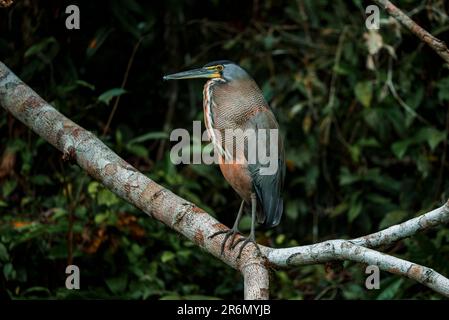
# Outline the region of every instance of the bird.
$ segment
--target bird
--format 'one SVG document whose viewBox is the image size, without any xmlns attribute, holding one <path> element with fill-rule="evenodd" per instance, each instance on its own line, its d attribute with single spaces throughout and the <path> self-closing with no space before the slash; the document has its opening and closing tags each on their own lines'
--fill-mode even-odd
<svg viewBox="0 0 449 320">
<path fill-rule="evenodd" d="M 255 150 L 249 148 L 248 137 L 243 137 L 244 143 L 237 147 L 229 141 L 226 130 L 231 129 L 254 130 L 256 133 L 269 130 L 279 131 L 279 125 L 273 112 L 263 95 L 262 91 L 247 71 L 232 61 L 226 60 L 218 60 L 206 64 L 201 68 L 165 75 L 163 80 L 173 80 L 203 78 L 208 79 L 204 86 L 203 95 L 204 120 L 207 131 L 218 154 L 220 169 L 224 177 L 242 199 L 238 213 L 232 228 L 216 232 L 208 237 L 213 238 L 221 234 L 225 234 L 221 247 L 221 256 L 230 237 L 231 241 L 228 248 L 232 250 L 242 241 L 238 256 L 239 259 L 244 247 L 251 243 L 255 245 L 258 254 L 262 255 L 255 237 L 255 228 L 256 222 L 267 229 L 279 225 L 283 212 L 283 203 L 282 192 L 285 174 L 285 154 L 281 135 L 277 134 L 277 139 L 266 138 L 265 143 L 266 148 L 275 147 L 276 154 L 274 158 L 277 163 L 277 169 L 269 174 L 262 174 L 264 166 L 258 157 L 255 161 L 247 161 Z M 241 237 L 235 242 L 235 238 L 239 233 L 239 225 L 246 204 L 251 207 L 251 229 L 248 237 Z M 256 135 L 257 139 L 261 137 Z"/>
</svg>

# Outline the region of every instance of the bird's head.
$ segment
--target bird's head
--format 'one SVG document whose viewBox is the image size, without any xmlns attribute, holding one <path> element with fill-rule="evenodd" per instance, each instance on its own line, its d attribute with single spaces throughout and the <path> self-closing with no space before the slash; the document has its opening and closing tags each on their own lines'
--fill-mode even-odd
<svg viewBox="0 0 449 320">
<path fill-rule="evenodd" d="M 242 68 L 236 64 L 230 61 L 226 60 L 221 60 L 217 61 L 211 62 L 205 65 L 201 68 L 194 69 L 164 76 L 163 79 L 166 80 L 192 79 L 195 78 L 206 78 L 210 79 L 219 78 L 224 80 L 229 81 L 248 78 L 250 77 L 246 71 Z"/>
</svg>

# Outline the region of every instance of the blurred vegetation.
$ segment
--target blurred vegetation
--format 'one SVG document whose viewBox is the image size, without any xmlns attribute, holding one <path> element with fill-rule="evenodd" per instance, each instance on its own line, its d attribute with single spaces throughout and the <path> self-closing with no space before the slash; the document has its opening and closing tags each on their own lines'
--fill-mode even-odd
<svg viewBox="0 0 449 320">
<path fill-rule="evenodd" d="M 102 2 L 96 1 L 16 0 L 14 5 L 0 10 L 0 59 L 45 99 L 70 118 L 102 138 L 114 151 L 157 182 L 207 210 L 228 225 L 232 223 L 240 201 L 222 177 L 216 166 L 194 165 L 173 165 L 169 159 L 169 132 L 174 128 L 192 128 L 192 120 L 202 120 L 202 81 L 161 82 L 162 74 L 199 66 L 213 60 L 228 59 L 239 63 L 255 78 L 277 115 L 286 138 L 287 176 L 284 194 L 286 209 L 282 224 L 276 229 L 258 233 L 259 243 L 280 247 L 307 244 L 328 239 L 356 237 L 405 220 L 441 204 L 449 195 L 447 140 L 449 121 L 449 71 L 437 55 L 381 11 L 381 28 L 378 32 L 365 29 L 365 8 L 370 1 L 299 0 L 295 1 L 142 1 L 130 0 Z M 110 298 L 143 299 L 242 298 L 242 282 L 238 274 L 185 239 L 118 198 L 75 166 L 62 161 L 60 153 L 0 108 L 0 298 Z M 340 268 L 326 268 L 320 264 L 273 273 L 271 297 L 275 299 L 390 299 L 394 298 L 441 299 L 439 295 L 413 281 L 382 273 L 380 290 L 365 290 L 365 266 L 347 262 Z M 449 229 L 443 226 L 385 248 L 389 253 L 433 268 L 449 276 Z M 449 40 L 449 5 L 443 0 L 395 0 L 396 4 L 432 33 L 444 40 Z M 65 290 L 65 266 L 72 262 L 81 268 L 81 290 Z M 70 4 L 78 4 L 81 12 L 81 30 L 65 29 L 65 7 Z M 118 97 L 117 110 L 106 133 L 105 128 Z M 241 228 L 247 230 L 249 222 L 245 219 Z"/>
</svg>

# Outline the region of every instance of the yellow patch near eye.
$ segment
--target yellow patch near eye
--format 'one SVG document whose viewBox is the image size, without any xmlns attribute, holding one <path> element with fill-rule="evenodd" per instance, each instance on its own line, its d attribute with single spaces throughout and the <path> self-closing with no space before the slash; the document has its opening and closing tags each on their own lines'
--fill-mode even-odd
<svg viewBox="0 0 449 320">
<path fill-rule="evenodd" d="M 208 70 L 213 70 L 219 72 L 223 71 L 224 68 L 223 65 L 214 65 L 216 66 L 210 66 L 205 68 Z"/>
<path fill-rule="evenodd" d="M 221 76 L 221 74 L 219 73 L 215 73 L 211 74 L 207 77 L 212 78 L 220 78 Z"/>
</svg>

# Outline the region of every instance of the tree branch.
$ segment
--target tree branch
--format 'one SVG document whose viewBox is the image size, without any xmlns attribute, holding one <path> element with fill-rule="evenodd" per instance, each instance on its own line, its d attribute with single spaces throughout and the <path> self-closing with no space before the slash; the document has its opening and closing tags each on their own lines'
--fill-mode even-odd
<svg viewBox="0 0 449 320">
<path fill-rule="evenodd" d="M 244 300 L 264 300 L 269 299 L 269 271 L 265 266 L 261 267 L 260 263 L 256 259 L 253 263 L 249 260 L 241 269 L 244 279 Z"/>
<path fill-rule="evenodd" d="M 305 246 L 281 249 L 263 248 L 264 253 L 273 265 L 285 267 L 290 267 L 302 265 L 324 263 L 337 260 L 348 260 L 371 265 L 376 265 L 382 270 L 413 279 L 449 298 L 449 280 L 435 271 L 429 268 L 367 248 L 357 245 L 347 240 L 330 240 L 321 243 Z"/>
<path fill-rule="evenodd" d="M 78 165 L 116 194 L 145 212 L 151 217 L 163 223 L 192 241 L 201 248 L 242 273 L 245 287 L 244 292 L 246 299 L 267 299 L 269 291 L 269 274 L 268 267 L 292 267 L 307 264 L 322 263 L 335 260 L 347 260 L 376 265 L 383 270 L 413 279 L 444 295 L 449 297 L 449 280 L 433 270 L 368 248 L 391 243 L 420 231 L 449 221 L 449 207 L 448 203 L 441 207 L 423 215 L 379 232 L 352 240 L 332 240 L 312 245 L 281 249 L 260 246 L 265 257 L 259 257 L 254 246 L 246 246 L 240 259 L 237 259 L 238 250 L 230 250 L 226 247 L 223 255 L 220 255 L 221 245 L 224 235 L 209 238 L 214 232 L 229 229 L 200 208 L 159 185 L 138 171 L 112 151 L 94 135 L 79 126 L 53 108 L 0 62 L 0 105 L 51 144 L 63 152 L 63 158 L 76 161 Z"/>
<path fill-rule="evenodd" d="M 351 243 L 369 248 L 375 248 L 380 246 L 389 245 L 400 240 L 411 236 L 421 231 L 440 225 L 444 224 L 449 222 L 449 200 L 443 206 L 424 214 L 399 224 L 390 227 L 381 231 L 351 240 Z"/>
<path fill-rule="evenodd" d="M 377 265 L 381 270 L 408 277 L 415 280 L 444 295 L 449 297 L 449 280 L 440 274 L 429 268 L 422 266 L 369 249 L 377 247 L 391 244 L 405 238 L 409 237 L 418 232 L 449 222 L 449 200 L 443 206 L 397 225 L 392 226 L 381 231 L 351 240 L 332 240 L 310 245 L 279 249 L 275 249 L 266 247 L 261 248 L 264 254 L 272 265 L 280 267 L 290 267 L 311 264 L 324 263 L 336 260 L 348 260 L 373 265 Z"/>
<path fill-rule="evenodd" d="M 416 23 L 410 18 L 402 11 L 391 2 L 387 0 L 372 0 L 376 3 L 384 8 L 387 12 L 390 15 L 400 22 L 404 26 L 424 42 L 430 46 L 445 62 L 449 64 L 449 50 L 444 42 L 430 34 L 430 33 Z"/>
<path fill-rule="evenodd" d="M 78 165 L 116 194 L 126 201 L 130 202 L 153 218 L 163 223 L 186 237 L 203 249 L 237 270 L 244 272 L 245 278 L 245 285 L 250 286 L 245 288 L 246 296 L 252 299 L 268 299 L 268 279 L 256 284 L 251 273 L 262 275 L 268 274 L 263 258 L 258 256 L 254 246 L 245 246 L 240 259 L 237 259 L 238 250 L 225 249 L 224 254 L 220 256 L 221 246 L 224 235 L 220 235 L 209 240 L 209 236 L 228 227 L 219 222 L 200 208 L 159 185 L 138 171 L 112 151 L 94 135 L 61 114 L 24 83 L 0 61 L 0 105 L 27 126 L 62 152 L 65 159 L 76 161 Z"/>
</svg>

